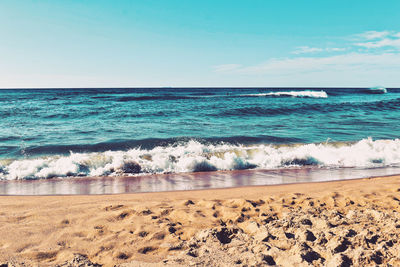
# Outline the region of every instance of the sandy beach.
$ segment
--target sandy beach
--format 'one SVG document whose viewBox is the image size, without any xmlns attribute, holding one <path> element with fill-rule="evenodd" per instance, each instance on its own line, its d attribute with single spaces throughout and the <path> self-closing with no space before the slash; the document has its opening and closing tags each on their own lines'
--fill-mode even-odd
<svg viewBox="0 0 400 267">
<path fill-rule="evenodd" d="M 400 175 L 375 178 L 341 181 L 268 186 L 242 187 L 226 189 L 111 195 L 40 196 L 0 196 L 0 266 L 6 266 L 209 266 L 262 266 L 267 265 L 290 266 L 373 266 L 381 264 L 400 266 Z"/>
<path fill-rule="evenodd" d="M 172 1 L 155 0 L 139 1 L 47 1 L 0 1 L 0 267 L 245 267 L 276 266 L 283 267 L 326 266 L 330 267 L 371 266 L 400 267 L 400 0 L 367 1 Z"/>
</svg>

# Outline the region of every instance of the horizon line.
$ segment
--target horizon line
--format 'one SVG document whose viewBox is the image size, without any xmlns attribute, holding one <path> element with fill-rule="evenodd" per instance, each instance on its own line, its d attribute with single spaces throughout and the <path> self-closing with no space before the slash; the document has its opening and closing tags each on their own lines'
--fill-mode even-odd
<svg viewBox="0 0 400 267">
<path fill-rule="evenodd" d="M 208 86 L 191 86 L 183 87 L 185 86 L 171 87 L 173 86 L 148 87 L 143 87 L 26 87 L 0 88 L 0 90 L 39 90 L 54 89 L 58 90 L 67 89 L 367 89 L 372 87 L 359 87 L 327 86 L 323 87 L 309 86 L 302 86 L 296 87 L 284 86 L 278 87 L 280 86 L 274 86 L 270 87 L 266 86 L 256 86 L 242 87 L 220 86 L 214 86 L 216 87 Z M 400 87 L 384 87 L 390 89 L 400 89 Z"/>
</svg>

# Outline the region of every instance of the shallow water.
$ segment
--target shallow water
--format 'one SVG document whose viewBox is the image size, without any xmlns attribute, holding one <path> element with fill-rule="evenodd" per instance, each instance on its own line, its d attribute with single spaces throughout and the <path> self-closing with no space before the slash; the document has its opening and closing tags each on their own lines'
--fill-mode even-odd
<svg viewBox="0 0 400 267">
<path fill-rule="evenodd" d="M 366 178 L 380 176 L 386 176 L 400 173 L 400 168 L 390 168 L 358 169 L 349 168 L 335 169 L 305 168 L 295 169 L 259 170 L 226 171 L 208 172 L 164 174 L 130 177 L 122 176 L 118 177 L 72 178 L 57 178 L 53 179 L 0 181 L 0 195 L 82 195 L 105 194 L 116 194 L 171 191 L 182 190 L 210 189 L 246 186 L 271 185 L 311 182 L 321 182 L 362 178 Z"/>
</svg>

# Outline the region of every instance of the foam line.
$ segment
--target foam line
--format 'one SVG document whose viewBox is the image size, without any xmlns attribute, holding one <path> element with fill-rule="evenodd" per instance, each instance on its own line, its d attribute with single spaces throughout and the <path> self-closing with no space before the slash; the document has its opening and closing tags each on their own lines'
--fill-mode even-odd
<svg viewBox="0 0 400 267">
<path fill-rule="evenodd" d="M 71 153 L 67 156 L 52 156 L 28 159 L 6 160 L 0 161 L 0 179 L 6 180 L 27 179 L 39 179 L 57 177 L 80 176 L 107 176 L 130 175 L 153 173 L 177 173 L 207 171 L 250 169 L 254 168 L 261 169 L 275 169 L 306 166 L 311 166 L 334 168 L 345 168 L 349 167 L 364 168 L 370 168 L 396 166 L 400 164 L 400 140 L 374 140 L 367 138 L 354 143 L 329 143 L 286 145 L 277 145 L 262 144 L 249 146 L 226 144 L 204 144 L 193 140 L 164 147 L 156 147 L 152 149 L 143 149 L 137 148 L 126 151 L 110 151 L 98 153 Z"/>
</svg>

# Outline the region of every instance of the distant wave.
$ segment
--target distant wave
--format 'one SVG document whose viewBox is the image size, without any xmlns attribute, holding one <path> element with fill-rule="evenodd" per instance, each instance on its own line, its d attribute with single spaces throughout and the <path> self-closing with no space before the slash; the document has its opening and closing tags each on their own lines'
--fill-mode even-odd
<svg viewBox="0 0 400 267">
<path fill-rule="evenodd" d="M 278 105 L 276 106 L 272 105 L 260 107 L 234 107 L 222 109 L 219 113 L 210 114 L 210 116 L 243 116 L 241 115 L 266 116 L 296 114 L 313 114 L 316 112 L 334 112 L 357 111 L 355 110 L 364 111 L 387 111 L 400 110 L 400 97 L 395 99 L 383 100 L 376 101 L 356 102 L 321 103 L 299 103 L 291 105 L 284 105 L 286 106 Z"/>
<path fill-rule="evenodd" d="M 251 168 L 268 169 L 308 166 L 335 168 L 350 167 L 371 168 L 400 165 L 400 140 L 374 140 L 368 138 L 354 143 L 325 143 L 286 145 L 272 145 L 262 144 L 249 146 L 226 144 L 211 145 L 192 140 L 182 143 L 154 147 L 153 149 L 147 149 L 137 148 L 126 151 L 112 151 L 93 153 L 72 153 L 64 156 L 58 155 L 32 159 L 0 160 L 0 178 L 6 180 L 29 179 L 37 179 L 57 177 L 80 176 L 107 176 L 130 175 L 154 173 L 173 173 L 226 170 L 253 169 Z"/>
<path fill-rule="evenodd" d="M 174 95 L 170 94 L 164 95 L 147 95 L 125 96 L 114 97 L 100 96 L 94 96 L 91 98 L 99 98 L 107 100 L 122 102 L 136 101 L 169 100 L 183 100 L 188 99 L 207 98 L 246 97 L 260 97 L 264 96 L 277 97 L 293 97 L 316 98 L 327 98 L 328 94 L 324 91 L 315 91 L 307 90 L 305 91 L 298 91 L 278 92 L 274 92 L 254 94 L 233 94 L 229 93 L 223 94 L 217 94 L 204 92 L 198 93 L 192 93 L 189 95 L 178 94 Z"/>
<path fill-rule="evenodd" d="M 328 95 L 325 91 L 321 90 L 322 91 L 315 91 L 308 90 L 304 91 L 297 91 L 277 92 L 262 93 L 256 94 L 249 94 L 243 95 L 241 96 L 260 97 L 266 96 L 279 97 L 295 97 L 314 98 L 326 98 L 329 96 Z"/>
</svg>

